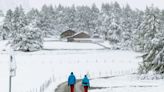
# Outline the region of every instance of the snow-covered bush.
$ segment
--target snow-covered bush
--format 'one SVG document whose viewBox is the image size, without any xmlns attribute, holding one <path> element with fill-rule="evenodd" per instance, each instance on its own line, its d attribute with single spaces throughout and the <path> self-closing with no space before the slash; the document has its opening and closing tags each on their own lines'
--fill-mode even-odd
<svg viewBox="0 0 164 92">
<path fill-rule="evenodd" d="M 154 41 L 154 45 L 150 51 L 144 55 L 143 56 L 143 61 L 140 65 L 139 69 L 139 73 L 144 74 L 149 73 L 151 71 L 155 72 L 157 74 L 164 74 L 164 39 L 159 40 L 161 41 Z"/>
<path fill-rule="evenodd" d="M 36 25 L 33 24 L 29 24 L 29 25 L 22 28 L 20 32 L 22 33 L 16 35 L 16 37 L 12 40 L 11 45 L 15 50 L 28 51 L 26 52 L 30 51 L 34 51 L 42 49 L 43 46 L 43 42 L 42 33 L 40 29 L 34 26 Z"/>
<path fill-rule="evenodd" d="M 153 80 L 164 79 L 164 74 L 156 74 L 156 72 L 152 71 L 150 71 L 146 74 L 142 74 L 136 77 L 140 80 Z"/>
</svg>

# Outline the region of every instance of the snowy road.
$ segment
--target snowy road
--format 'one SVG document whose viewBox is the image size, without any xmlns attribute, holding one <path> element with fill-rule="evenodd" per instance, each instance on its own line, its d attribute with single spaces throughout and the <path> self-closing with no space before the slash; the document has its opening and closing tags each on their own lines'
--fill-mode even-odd
<svg viewBox="0 0 164 92">
<path fill-rule="evenodd" d="M 58 89 L 55 89 L 55 92 L 70 92 L 69 86 L 68 86 L 67 82 L 65 82 L 61 84 L 56 88 Z M 83 89 L 81 84 L 81 80 L 78 80 L 75 86 L 75 92 L 83 92 Z"/>
</svg>

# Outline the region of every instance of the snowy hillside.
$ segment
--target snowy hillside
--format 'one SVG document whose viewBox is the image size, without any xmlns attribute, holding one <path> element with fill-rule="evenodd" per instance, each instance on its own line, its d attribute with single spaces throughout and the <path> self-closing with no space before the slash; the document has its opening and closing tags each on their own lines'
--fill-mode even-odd
<svg viewBox="0 0 164 92">
<path fill-rule="evenodd" d="M 40 87 L 50 79 L 52 83 L 50 85 L 45 91 L 52 92 L 55 88 L 59 84 L 62 82 L 67 81 L 67 77 L 72 70 L 78 78 L 82 78 L 84 74 L 88 74 L 90 78 L 94 78 L 98 77 L 111 75 L 126 74 L 130 74 L 134 72 L 136 72 L 138 65 L 138 61 L 141 61 L 135 57 L 141 54 L 130 51 L 125 51 L 105 50 L 96 50 L 99 48 L 103 48 L 98 46 L 86 43 L 79 44 L 77 43 L 72 43 L 52 42 L 46 42 L 44 46 L 48 49 L 58 49 L 56 50 L 44 50 L 36 52 L 27 53 L 21 52 L 15 52 L 15 59 L 17 64 L 17 68 L 16 77 L 13 77 L 13 83 L 12 92 L 28 92 L 36 90 L 39 91 Z M 9 69 L 8 65 L 9 59 L 9 53 L 5 51 L 1 51 L 0 57 L 0 85 L 4 85 L 3 86 L 0 90 L 2 92 L 8 92 L 8 73 Z M 89 48 L 85 47 L 85 51 L 84 48 L 80 48 L 84 50 L 71 50 L 72 49 L 77 49 L 77 47 L 73 48 L 72 46 L 76 46 L 80 47 L 87 46 L 93 46 L 92 50 L 88 50 L 92 48 Z M 69 46 L 71 46 L 70 50 L 60 50 L 62 46 L 68 49 Z"/>
</svg>

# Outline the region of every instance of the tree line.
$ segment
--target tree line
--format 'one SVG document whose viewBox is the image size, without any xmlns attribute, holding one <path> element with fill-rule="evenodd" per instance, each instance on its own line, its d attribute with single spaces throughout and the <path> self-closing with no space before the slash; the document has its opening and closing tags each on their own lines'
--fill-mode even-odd
<svg viewBox="0 0 164 92">
<path fill-rule="evenodd" d="M 164 72 L 163 48 L 164 44 L 164 11 L 158 8 L 153 6 L 153 5 L 148 7 L 144 10 L 135 9 L 131 9 L 131 8 L 128 4 L 122 7 L 116 2 L 102 4 L 101 9 L 99 9 L 94 3 L 91 7 L 87 6 L 75 6 L 73 5 L 69 7 L 65 7 L 60 5 L 54 7 L 51 5 L 43 5 L 41 10 L 35 9 L 34 8 L 29 11 L 25 13 L 23 8 L 21 6 L 17 7 L 13 10 L 9 9 L 5 15 L 0 12 L 0 16 L 6 16 L 0 28 L 0 35 L 1 39 L 5 40 L 9 39 L 12 47 L 17 50 L 28 51 L 38 50 L 43 48 L 43 37 L 59 36 L 63 31 L 70 29 L 76 31 L 86 31 L 91 35 L 96 31 L 104 40 L 109 41 L 110 44 L 121 49 L 131 49 L 137 51 L 144 52 L 146 53 L 143 57 L 144 62 L 140 65 L 140 72 L 145 73 L 151 70 L 160 71 L 159 74 Z"/>
</svg>

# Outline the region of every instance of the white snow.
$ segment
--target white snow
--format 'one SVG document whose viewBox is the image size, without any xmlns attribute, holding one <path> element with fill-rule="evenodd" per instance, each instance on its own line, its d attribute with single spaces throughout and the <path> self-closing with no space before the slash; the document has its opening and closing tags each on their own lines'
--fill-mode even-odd
<svg viewBox="0 0 164 92">
<path fill-rule="evenodd" d="M 3 23 L 4 17 L 1 17 L 0 15 L 0 25 L 4 24 Z"/>
<path fill-rule="evenodd" d="M 106 41 L 102 42 L 99 42 L 97 43 L 108 48 L 112 48 L 112 47 L 109 42 L 110 41 Z"/>
<path fill-rule="evenodd" d="M 138 80 L 137 75 L 126 75 L 122 76 L 116 76 L 111 78 L 105 79 L 99 79 L 91 80 L 91 83 L 92 87 L 105 87 L 107 88 L 101 89 L 92 90 L 89 92 L 163 92 L 164 83 L 163 80 Z"/>
<path fill-rule="evenodd" d="M 72 42 L 58 42 L 60 41 L 54 43 L 52 42 L 45 42 L 44 44 L 45 48 L 44 49 L 59 50 L 90 50 L 93 49 L 91 50 L 100 49 L 105 49 L 103 47 L 95 44 L 90 43 L 86 43 Z"/>
<path fill-rule="evenodd" d="M 1 41 L 0 42 L 0 52 L 5 51 L 10 47 L 6 44 L 8 44 L 8 41 L 4 40 L 6 41 L 3 40 Z"/>
<path fill-rule="evenodd" d="M 74 72 L 77 78 L 82 78 L 84 74 L 88 74 L 89 78 L 93 78 L 109 76 L 124 75 L 126 75 L 137 72 L 138 64 L 141 60 L 141 58 L 135 58 L 141 54 L 131 51 L 112 50 L 106 49 L 98 45 L 90 43 L 71 43 L 55 41 L 51 40 L 52 41 L 46 41 L 44 44 L 44 50 L 43 50 L 35 52 L 24 53 L 26 52 L 15 51 L 15 58 L 17 66 L 16 76 L 12 78 L 12 92 L 40 92 L 40 88 L 42 88 L 48 85 L 44 92 L 54 92 L 54 89 L 61 83 L 68 80 L 67 79 L 67 78 L 72 71 Z M 8 92 L 9 78 L 9 51 L 6 51 L 0 50 L 0 83 L 1 87 L 0 88 L 0 92 Z M 0 44 L 0 49 L 5 48 L 4 44 Z M 118 78 L 116 81 L 115 85 L 119 84 Z M 108 82 L 110 83 L 105 86 L 112 85 L 110 81 Z M 120 80 L 120 85 L 123 84 L 122 80 L 121 82 Z M 4 43 L 6 42 L 0 41 L 0 43 Z M 95 86 L 92 84 L 95 82 L 92 82 L 91 86 Z M 129 81 L 127 81 L 127 85 Z M 97 82 L 99 81 L 98 79 Z"/>
</svg>

